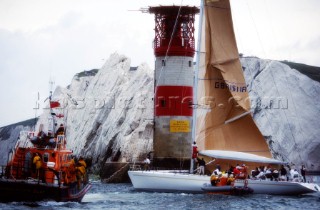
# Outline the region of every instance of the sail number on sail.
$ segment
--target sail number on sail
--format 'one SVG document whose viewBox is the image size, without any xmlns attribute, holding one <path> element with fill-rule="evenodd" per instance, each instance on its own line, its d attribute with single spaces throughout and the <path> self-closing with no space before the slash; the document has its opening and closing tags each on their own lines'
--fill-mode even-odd
<svg viewBox="0 0 320 210">
<path fill-rule="evenodd" d="M 217 89 L 228 89 L 233 92 L 246 92 L 247 90 L 247 88 L 245 84 L 229 83 L 226 81 L 220 81 L 222 82 L 218 81 L 220 82 L 215 82 L 214 88 L 215 87 Z"/>
</svg>

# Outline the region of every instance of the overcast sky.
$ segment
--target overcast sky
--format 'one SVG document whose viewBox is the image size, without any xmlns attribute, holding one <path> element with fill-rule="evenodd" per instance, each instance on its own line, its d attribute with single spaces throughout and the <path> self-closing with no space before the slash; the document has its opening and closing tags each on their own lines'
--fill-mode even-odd
<svg viewBox="0 0 320 210">
<path fill-rule="evenodd" d="M 199 5 L 201 0 L 67 0 L 0 0 L 0 93 L 1 97 L 0 110 L 0 127 L 6 125 L 35 117 L 34 109 L 38 92 L 40 92 L 40 101 L 43 108 L 43 100 L 48 96 L 50 78 L 56 84 L 64 87 L 69 84 L 76 73 L 95 68 L 100 68 L 111 53 L 117 52 L 131 58 L 132 66 L 136 66 L 146 62 L 152 69 L 154 60 L 152 46 L 154 22 L 153 15 L 129 10 L 137 10 L 143 7 L 162 5 Z M 319 25 L 320 15 L 320 0 L 231 0 L 234 24 L 239 50 L 246 55 L 253 55 L 263 58 L 287 60 L 320 66 L 320 29 Z"/>
</svg>

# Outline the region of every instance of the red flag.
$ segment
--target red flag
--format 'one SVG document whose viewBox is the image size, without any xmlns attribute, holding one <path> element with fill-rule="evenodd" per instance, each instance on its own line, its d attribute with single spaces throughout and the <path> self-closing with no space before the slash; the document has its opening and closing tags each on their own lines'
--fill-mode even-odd
<svg viewBox="0 0 320 210">
<path fill-rule="evenodd" d="M 50 101 L 50 108 L 55 108 L 60 107 L 60 103 L 57 101 Z"/>
<path fill-rule="evenodd" d="M 64 116 L 63 114 L 59 114 L 55 116 L 59 118 L 65 117 Z"/>
</svg>

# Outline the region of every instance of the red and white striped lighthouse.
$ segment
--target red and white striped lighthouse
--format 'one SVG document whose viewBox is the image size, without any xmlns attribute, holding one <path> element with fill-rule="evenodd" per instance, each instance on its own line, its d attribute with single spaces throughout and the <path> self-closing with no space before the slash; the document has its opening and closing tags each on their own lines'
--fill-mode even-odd
<svg viewBox="0 0 320 210">
<path fill-rule="evenodd" d="M 171 166 L 176 167 L 181 165 L 181 161 L 186 161 L 190 160 L 192 139 L 191 129 L 193 108 L 192 110 L 193 90 L 193 59 L 195 52 L 194 26 L 195 16 L 200 10 L 196 7 L 184 6 L 161 6 L 157 7 L 149 7 L 149 12 L 155 14 L 155 28 L 154 53 L 156 57 L 155 66 L 155 110 L 154 119 L 155 123 L 154 140 L 154 163 L 158 166 Z M 189 164 L 184 164 L 186 168 Z"/>
</svg>

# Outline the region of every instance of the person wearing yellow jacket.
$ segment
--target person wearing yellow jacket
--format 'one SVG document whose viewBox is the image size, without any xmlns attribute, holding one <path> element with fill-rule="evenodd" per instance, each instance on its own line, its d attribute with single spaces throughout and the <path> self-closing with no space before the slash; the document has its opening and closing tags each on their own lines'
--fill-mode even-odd
<svg viewBox="0 0 320 210">
<path fill-rule="evenodd" d="M 35 166 L 36 170 L 36 174 L 38 181 L 39 179 L 40 171 L 42 164 L 41 159 L 38 153 L 36 153 L 33 159 L 33 163 Z"/>
<path fill-rule="evenodd" d="M 76 181 L 76 171 L 75 162 L 73 157 L 71 157 L 70 160 L 62 165 L 63 169 L 62 175 L 64 184 L 67 185 L 72 183 Z"/>
<path fill-rule="evenodd" d="M 81 182 L 85 180 L 86 171 L 86 167 L 87 167 L 86 163 L 82 157 L 80 157 L 76 167 L 77 175 L 78 186 L 80 189 L 81 183 Z"/>
</svg>

